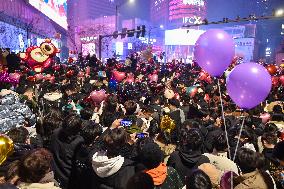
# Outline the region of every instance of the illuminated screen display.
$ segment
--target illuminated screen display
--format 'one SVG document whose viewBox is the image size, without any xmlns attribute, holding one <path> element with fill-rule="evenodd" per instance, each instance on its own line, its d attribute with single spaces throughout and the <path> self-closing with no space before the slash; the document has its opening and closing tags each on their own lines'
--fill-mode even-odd
<svg viewBox="0 0 284 189">
<path fill-rule="evenodd" d="M 206 16 L 206 2 L 203 0 L 170 0 L 169 3 L 169 21 L 173 24 L 181 25 L 184 24 L 198 24 L 202 22 L 202 21 Z"/>
<path fill-rule="evenodd" d="M 68 24 L 67 23 L 67 0 L 29 0 L 29 3 L 34 7 L 47 16 L 52 20 L 62 27 L 66 29 L 67 29 Z"/>
<path fill-rule="evenodd" d="M 87 56 L 88 54 L 92 55 L 96 54 L 96 47 L 95 43 L 89 43 L 85 44 L 82 44 L 82 54 L 83 56 Z"/>
<path fill-rule="evenodd" d="M 205 32 L 204 30 L 186 29 L 176 29 L 174 30 L 166 30 L 165 33 L 165 45 L 188 45 L 192 46 L 195 45 L 196 41 L 198 40 L 199 36 Z"/>
</svg>

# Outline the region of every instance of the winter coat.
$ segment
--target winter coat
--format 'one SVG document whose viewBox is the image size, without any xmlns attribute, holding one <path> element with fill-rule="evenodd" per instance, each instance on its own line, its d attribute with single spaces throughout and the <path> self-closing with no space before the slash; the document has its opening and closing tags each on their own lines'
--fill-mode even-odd
<svg viewBox="0 0 284 189">
<path fill-rule="evenodd" d="M 50 182 L 48 183 L 22 183 L 18 186 L 16 186 L 20 189 L 60 189 L 60 187 L 56 187 L 55 184 L 56 183 Z"/>
<path fill-rule="evenodd" d="M 74 136 L 68 141 L 63 141 L 61 138 L 60 133 L 62 129 L 55 129 L 54 133 L 51 138 L 51 144 L 50 148 L 52 153 L 53 153 L 53 159 L 52 166 L 54 171 L 55 177 L 55 179 L 59 182 L 61 187 L 63 188 L 67 188 L 69 182 L 69 178 L 71 173 L 73 160 L 75 151 L 78 146 L 79 145 L 84 141 L 82 137 L 80 136 Z"/>
<path fill-rule="evenodd" d="M 194 151 L 186 153 L 187 152 L 180 151 L 176 151 L 172 153 L 167 163 L 167 166 L 173 167 L 178 173 L 184 185 L 185 183 L 185 178 L 188 174 L 188 173 L 194 169 L 195 169 L 200 165 L 204 163 L 210 163 L 209 159 L 205 156 L 199 151 Z"/>
<path fill-rule="evenodd" d="M 93 155 L 92 162 L 92 166 L 95 173 L 94 178 L 92 178 L 92 189 L 125 189 L 128 181 L 135 173 L 135 167 L 134 162 L 121 156 L 117 156 L 112 158 L 108 158 L 106 155 L 106 152 L 102 151 L 98 152 L 97 152 Z"/>
<path fill-rule="evenodd" d="M 1 96 L 2 96 L 0 100 L 0 133 L 3 133 L 17 127 L 24 126 L 25 122 L 29 122 L 29 125 L 34 125 L 36 122 L 36 118 L 28 106 L 22 103 L 20 103 L 18 96 L 14 93 L 5 93 L 5 94 L 1 91 L 0 97 Z"/>
<path fill-rule="evenodd" d="M 164 182 L 162 182 L 164 183 L 158 186 L 155 186 L 154 189 L 181 189 L 183 186 L 182 182 L 179 175 L 175 169 L 171 167 L 167 167 L 167 176 Z"/>
<path fill-rule="evenodd" d="M 211 154 L 206 153 L 202 155 L 205 155 L 209 159 L 211 164 L 215 166 L 216 168 L 222 172 L 232 171 L 236 173 L 237 174 L 239 173 L 237 165 L 231 160 L 226 157 L 226 155 L 222 154 L 221 153 L 216 155 L 212 154 Z"/>
<path fill-rule="evenodd" d="M 259 171 L 260 170 L 255 170 L 257 171 L 252 171 L 254 172 L 244 174 L 236 179 L 237 183 L 239 180 L 239 184 L 233 189 L 246 189 L 250 188 L 255 189 L 274 189 L 272 188 L 268 188 L 268 187 L 265 182 L 263 177 Z"/>
</svg>

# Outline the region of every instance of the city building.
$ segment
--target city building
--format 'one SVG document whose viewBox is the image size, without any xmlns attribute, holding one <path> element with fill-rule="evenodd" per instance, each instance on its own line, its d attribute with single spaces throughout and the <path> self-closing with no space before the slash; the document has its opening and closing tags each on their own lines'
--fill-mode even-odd
<svg viewBox="0 0 284 189">
<path fill-rule="evenodd" d="M 12 1 L 1 1 L 0 6 L 0 48 L 9 48 L 15 52 L 24 51 L 27 47 L 32 46 L 38 45 L 46 38 L 51 38 L 53 42 L 57 47 L 61 49 L 61 58 L 68 56 L 67 41 L 66 35 L 67 33 L 67 1 L 62 1 L 52 4 L 41 1 L 31 0 L 14 0 Z"/>
</svg>

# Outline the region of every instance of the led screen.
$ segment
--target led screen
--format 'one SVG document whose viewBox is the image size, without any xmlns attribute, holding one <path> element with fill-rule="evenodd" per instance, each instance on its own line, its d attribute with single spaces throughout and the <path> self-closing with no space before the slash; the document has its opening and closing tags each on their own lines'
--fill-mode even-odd
<svg viewBox="0 0 284 189">
<path fill-rule="evenodd" d="M 34 7 L 47 16 L 52 20 L 62 27 L 66 29 L 67 29 L 68 24 L 67 23 L 67 0 L 29 0 L 29 3 Z"/>
<path fill-rule="evenodd" d="M 174 30 L 166 30 L 165 33 L 165 45 L 195 45 L 196 42 L 200 35 L 204 33 L 206 31 L 201 30 L 187 29 L 176 29 Z"/>
</svg>

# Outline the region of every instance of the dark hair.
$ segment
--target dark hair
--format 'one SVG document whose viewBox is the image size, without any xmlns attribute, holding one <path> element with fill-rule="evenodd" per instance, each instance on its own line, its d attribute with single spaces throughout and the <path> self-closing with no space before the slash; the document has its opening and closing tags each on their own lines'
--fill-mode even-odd
<svg viewBox="0 0 284 189">
<path fill-rule="evenodd" d="M 284 141 L 280 141 L 282 142 L 277 143 L 275 147 L 274 146 L 273 156 L 278 159 L 282 161 L 284 161 L 284 152 L 283 154 L 284 148 Z"/>
<path fill-rule="evenodd" d="M 92 118 L 93 114 L 93 112 L 94 112 L 92 108 L 87 107 L 85 108 L 80 111 L 80 115 L 82 119 L 86 120 L 90 120 Z"/>
<path fill-rule="evenodd" d="M 62 141 L 66 141 L 66 142 L 70 141 L 72 136 L 74 136 L 78 134 L 82 127 L 82 121 L 78 115 L 68 115 L 64 120 L 63 127 L 60 133 L 59 132 L 60 138 Z"/>
<path fill-rule="evenodd" d="M 20 163 L 19 166 L 19 176 L 22 182 L 32 183 L 36 183 L 40 181 L 50 169 L 51 167 L 52 154 L 48 151 L 45 149 L 41 148 L 27 154 L 22 158 Z"/>
<path fill-rule="evenodd" d="M 280 114 L 284 113 L 281 111 L 283 111 L 281 105 L 275 105 L 273 108 L 273 113 Z"/>
<path fill-rule="evenodd" d="M 173 98 L 174 99 L 170 99 L 168 100 L 168 104 L 169 104 L 178 108 L 180 107 L 180 103 L 177 99 Z"/>
<path fill-rule="evenodd" d="M 152 169 L 158 167 L 162 161 L 163 157 L 163 153 L 158 145 L 155 143 L 149 142 L 151 143 L 146 143 L 141 150 L 140 154 L 139 155 L 141 162 L 142 163 L 146 166 L 147 169 Z"/>
<path fill-rule="evenodd" d="M 19 189 L 14 185 L 6 183 L 2 184 L 0 184 L 0 189 Z"/>
<path fill-rule="evenodd" d="M 277 135 L 274 133 L 264 133 L 261 138 L 262 143 L 264 141 L 265 141 L 269 144 L 276 145 L 278 140 Z"/>
<path fill-rule="evenodd" d="M 27 129 L 23 127 L 17 127 L 19 128 L 10 129 L 12 130 L 8 131 L 7 136 L 9 136 L 15 144 L 16 143 L 26 143 L 27 138 L 28 140 L 29 133 Z"/>
<path fill-rule="evenodd" d="M 157 120 L 152 120 L 150 123 L 150 125 L 147 131 L 149 133 L 149 137 L 152 138 L 154 138 L 156 135 L 157 134 L 160 132 L 160 128 Z"/>
<path fill-rule="evenodd" d="M 20 161 L 18 160 L 17 160 L 13 161 L 13 162 L 9 164 L 8 169 L 5 174 L 5 178 L 6 182 L 10 182 L 11 181 L 16 177 L 19 175 L 19 165 Z"/>
<path fill-rule="evenodd" d="M 237 164 L 240 168 L 243 173 L 249 173 L 254 171 L 257 169 L 258 169 L 263 178 L 263 179 L 267 186 L 267 188 L 274 188 L 274 184 L 269 174 L 264 171 L 265 161 L 266 161 L 264 155 L 253 151 L 249 149 L 245 148 L 242 148 L 238 151 L 236 161 Z"/>
<path fill-rule="evenodd" d="M 126 101 L 124 104 L 124 107 L 126 111 L 125 115 L 133 115 L 135 112 L 137 108 L 137 105 L 135 101 L 129 100 L 130 101 Z"/>
<path fill-rule="evenodd" d="M 269 123 L 268 125 L 265 125 L 264 129 L 264 133 L 269 132 L 276 133 L 278 131 L 278 127 L 273 123 Z"/>
<path fill-rule="evenodd" d="M 197 129 L 193 128 L 195 129 L 184 130 L 182 134 L 181 133 L 182 149 L 185 151 L 191 151 L 200 150 L 201 146 L 202 148 L 203 139 L 202 135 L 199 129 Z"/>
<path fill-rule="evenodd" d="M 102 111 L 106 111 L 111 112 L 115 111 L 116 107 L 117 107 L 118 99 L 116 95 L 112 94 L 110 95 L 106 98 L 104 106 L 104 110 Z"/>
<path fill-rule="evenodd" d="M 169 145 L 167 144 L 171 144 L 171 134 L 168 132 L 164 131 L 160 131 L 160 132 L 157 137 L 157 139 L 158 141 L 163 143 L 164 144 Z"/>
<path fill-rule="evenodd" d="M 58 128 L 62 127 L 63 123 L 63 121 L 61 117 L 60 118 L 55 115 L 51 114 L 51 112 L 44 117 L 42 125 L 43 133 L 44 131 L 43 135 L 48 138 L 49 137 L 52 135 L 54 130 Z"/>
<path fill-rule="evenodd" d="M 126 189 L 154 189 L 154 183 L 152 178 L 149 174 L 142 172 L 138 172 L 128 180 Z"/>
<path fill-rule="evenodd" d="M 196 169 L 197 170 L 193 170 L 186 178 L 186 189 L 212 189 L 212 184 L 210 179 L 208 175 L 204 172 L 202 170 Z"/>
<path fill-rule="evenodd" d="M 126 131 L 122 128 L 114 128 L 116 129 L 109 130 L 103 138 L 104 145 L 107 151 L 107 155 L 110 157 L 114 157 L 119 155 L 120 153 L 121 148 L 126 144 L 128 139 L 128 135 Z"/>
<path fill-rule="evenodd" d="M 103 131 L 101 126 L 98 124 L 92 121 L 89 121 L 85 120 L 84 122 L 83 120 L 82 127 L 81 136 L 83 137 L 86 145 L 90 145 L 91 144 L 95 141 L 96 137 L 97 137 L 101 135 Z"/>
<path fill-rule="evenodd" d="M 100 123 L 101 123 L 103 127 L 110 127 L 115 120 L 117 119 L 116 115 L 112 112 L 106 112 L 105 114 L 104 112 L 100 118 Z"/>
<path fill-rule="evenodd" d="M 224 151 L 228 148 L 227 143 L 226 136 L 225 132 L 220 132 L 220 133 L 216 135 L 213 139 L 213 148 L 214 148 L 218 151 Z"/>
</svg>

